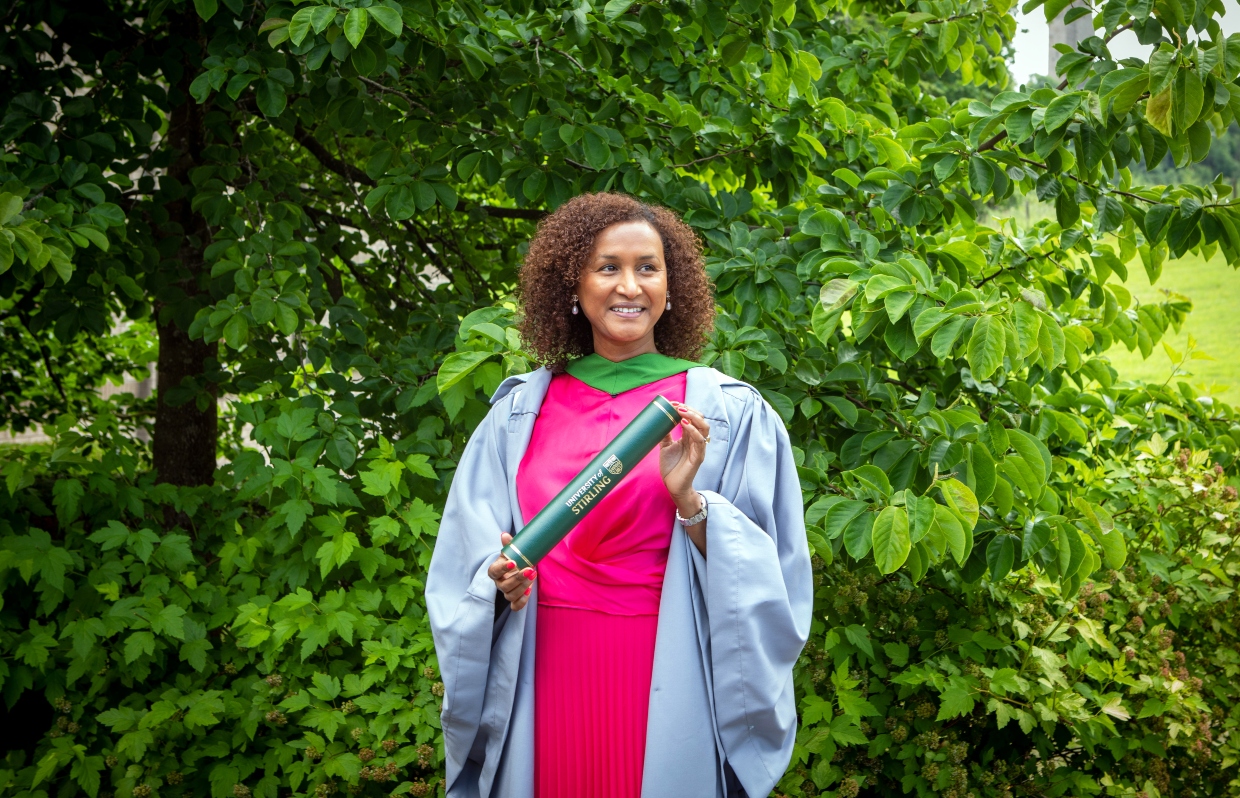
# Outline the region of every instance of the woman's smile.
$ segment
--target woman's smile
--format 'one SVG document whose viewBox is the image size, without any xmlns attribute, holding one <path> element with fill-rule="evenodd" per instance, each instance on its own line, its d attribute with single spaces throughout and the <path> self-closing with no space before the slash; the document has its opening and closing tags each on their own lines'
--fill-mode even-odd
<svg viewBox="0 0 1240 798">
<path fill-rule="evenodd" d="M 647 310 L 644 306 L 628 304 L 618 304 L 610 307 L 609 310 L 624 319 L 636 319 Z"/>
</svg>

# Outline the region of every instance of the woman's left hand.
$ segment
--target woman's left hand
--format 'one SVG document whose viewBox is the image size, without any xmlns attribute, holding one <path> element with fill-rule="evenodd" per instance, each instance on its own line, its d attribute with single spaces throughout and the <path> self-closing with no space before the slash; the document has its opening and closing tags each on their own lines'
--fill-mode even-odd
<svg viewBox="0 0 1240 798">
<path fill-rule="evenodd" d="M 704 459 L 706 446 L 710 435 L 710 426 L 701 413 L 682 403 L 673 402 L 681 417 L 681 438 L 674 442 L 670 433 L 660 442 L 660 468 L 665 484 L 678 507 L 694 507 L 689 515 L 696 513 L 700 503 L 693 486 L 695 476 Z"/>
</svg>

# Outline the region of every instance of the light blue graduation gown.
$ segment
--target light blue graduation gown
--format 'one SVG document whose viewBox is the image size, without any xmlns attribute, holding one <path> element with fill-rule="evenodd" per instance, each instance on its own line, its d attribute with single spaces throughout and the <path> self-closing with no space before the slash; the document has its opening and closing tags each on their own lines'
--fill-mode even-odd
<svg viewBox="0 0 1240 798">
<path fill-rule="evenodd" d="M 674 524 L 658 619 L 642 791 L 643 798 L 715 798 L 743 793 L 750 798 L 765 798 L 781 777 L 790 760 L 797 726 L 792 671 L 810 630 L 813 585 L 799 481 L 787 433 L 780 418 L 752 387 L 707 367 L 688 370 L 685 402 L 709 419 L 712 439 L 694 483 L 708 500 L 707 557 L 702 556 L 678 523 Z M 546 368 L 504 380 L 492 400 L 493 407 L 467 443 L 450 490 L 427 579 L 426 600 L 445 690 L 442 715 L 449 797 L 533 798 L 535 629 L 537 621 L 537 585 L 525 610 L 496 612 L 497 589 L 486 571 L 500 550 L 499 533 L 522 527 L 515 478 L 552 375 Z"/>
</svg>

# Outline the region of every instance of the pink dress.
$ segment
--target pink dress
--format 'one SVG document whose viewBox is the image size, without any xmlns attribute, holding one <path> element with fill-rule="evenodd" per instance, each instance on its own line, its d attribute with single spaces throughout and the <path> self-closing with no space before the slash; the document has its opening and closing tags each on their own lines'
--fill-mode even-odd
<svg viewBox="0 0 1240 798">
<path fill-rule="evenodd" d="M 537 622 L 535 681 L 535 798 L 639 798 L 641 789 L 650 688 L 660 597 L 676 509 L 660 475 L 657 447 L 539 564 L 537 582 Z M 682 373 L 612 396 L 563 373 L 552 379 L 516 477 L 517 491 L 522 517 L 528 521 L 657 395 L 683 402 L 687 375 Z"/>
</svg>

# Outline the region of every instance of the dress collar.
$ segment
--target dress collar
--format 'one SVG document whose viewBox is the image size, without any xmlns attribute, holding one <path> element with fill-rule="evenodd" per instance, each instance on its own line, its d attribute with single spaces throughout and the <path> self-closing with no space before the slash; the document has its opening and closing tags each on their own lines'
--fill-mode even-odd
<svg viewBox="0 0 1240 798">
<path fill-rule="evenodd" d="M 647 353 L 618 362 L 610 361 L 594 352 L 568 363 L 566 367 L 567 373 L 589 386 L 613 396 L 687 371 L 700 365 L 690 361 L 669 357 L 659 353 Z"/>
</svg>

